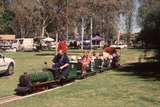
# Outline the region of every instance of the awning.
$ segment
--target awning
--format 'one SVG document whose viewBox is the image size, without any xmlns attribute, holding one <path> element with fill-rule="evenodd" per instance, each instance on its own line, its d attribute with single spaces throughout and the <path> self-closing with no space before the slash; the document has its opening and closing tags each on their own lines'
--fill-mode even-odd
<svg viewBox="0 0 160 107">
<path fill-rule="evenodd" d="M 55 40 L 49 37 L 46 37 L 48 38 L 43 39 L 43 41 L 52 42 Z"/>
<path fill-rule="evenodd" d="M 98 36 L 96 36 L 91 39 L 94 41 L 99 41 L 103 40 L 102 37 Z"/>
<path fill-rule="evenodd" d="M 0 40 L 15 40 L 15 35 L 0 35 Z"/>
</svg>

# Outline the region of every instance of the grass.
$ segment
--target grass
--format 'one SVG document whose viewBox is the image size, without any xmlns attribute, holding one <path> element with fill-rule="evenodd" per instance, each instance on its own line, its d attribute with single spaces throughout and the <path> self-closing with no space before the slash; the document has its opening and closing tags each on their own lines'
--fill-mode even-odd
<svg viewBox="0 0 160 107">
<path fill-rule="evenodd" d="M 2 105 L 0 106 L 5 107 L 63 107 L 67 106 L 72 107 L 118 107 L 116 106 L 125 107 L 160 107 L 160 81 L 158 80 L 151 80 L 147 78 L 140 77 L 139 75 L 132 75 L 133 72 L 130 72 L 118 70 L 110 70 L 110 71 L 99 74 L 93 77 L 90 77 L 82 81 L 76 82 L 71 85 L 57 90 L 32 97 L 22 100 Z M 25 71 L 30 72 L 40 71 L 44 67 L 43 62 L 47 60 L 50 63 L 52 57 L 51 55 L 43 56 L 35 55 L 35 53 L 20 53 L 14 54 L 16 53 L 9 54 L 11 53 L 6 53 L 7 56 L 11 56 L 15 58 L 17 64 L 16 69 L 15 75 L 8 77 L 4 77 L 0 79 L 1 84 L 0 87 L 0 96 L 11 95 L 13 92 L 13 90 L 16 86 L 18 79 L 19 75 Z M 127 63 L 130 61 L 138 61 L 137 58 L 142 54 L 142 50 L 121 50 L 121 63 Z"/>
</svg>

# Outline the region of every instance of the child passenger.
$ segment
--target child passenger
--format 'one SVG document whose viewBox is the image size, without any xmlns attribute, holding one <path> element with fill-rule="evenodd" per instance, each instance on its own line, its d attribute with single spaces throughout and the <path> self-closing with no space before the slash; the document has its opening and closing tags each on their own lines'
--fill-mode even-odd
<svg viewBox="0 0 160 107">
<path fill-rule="evenodd" d="M 89 55 L 91 62 L 94 62 L 95 58 L 96 60 L 96 55 L 94 51 L 90 51 L 89 54 Z"/>
<path fill-rule="evenodd" d="M 87 67 L 88 69 L 90 62 L 91 64 L 91 60 L 89 56 L 89 51 L 85 51 L 83 56 L 82 57 L 80 61 L 81 65 L 81 69 L 82 75 L 86 75 L 87 71 Z"/>
<path fill-rule="evenodd" d="M 89 55 L 91 63 L 90 64 L 90 71 L 93 72 L 94 72 L 95 60 L 97 59 L 96 54 L 94 51 L 90 51 Z"/>
</svg>

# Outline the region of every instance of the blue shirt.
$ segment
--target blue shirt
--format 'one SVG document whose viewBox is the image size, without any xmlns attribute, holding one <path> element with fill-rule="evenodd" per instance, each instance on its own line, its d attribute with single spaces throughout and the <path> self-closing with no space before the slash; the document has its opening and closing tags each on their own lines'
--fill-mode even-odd
<svg viewBox="0 0 160 107">
<path fill-rule="evenodd" d="M 62 55 L 59 54 L 55 56 L 53 60 L 53 62 L 54 62 L 56 67 L 58 67 L 62 66 L 66 64 L 69 64 L 69 59 L 67 55 L 66 54 Z"/>
</svg>

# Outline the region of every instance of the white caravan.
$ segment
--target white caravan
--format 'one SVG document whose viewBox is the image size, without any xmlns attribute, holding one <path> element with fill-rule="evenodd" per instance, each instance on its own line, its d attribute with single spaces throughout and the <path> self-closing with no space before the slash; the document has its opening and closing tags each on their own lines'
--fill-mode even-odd
<svg viewBox="0 0 160 107">
<path fill-rule="evenodd" d="M 33 38 L 19 38 L 21 39 L 16 39 L 12 45 L 12 48 L 15 48 L 16 50 L 25 51 L 32 51 L 34 48 L 34 42 Z"/>
</svg>

